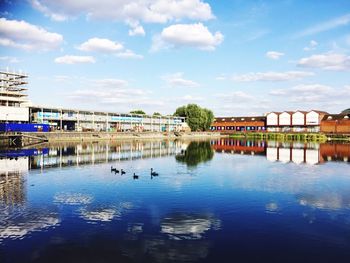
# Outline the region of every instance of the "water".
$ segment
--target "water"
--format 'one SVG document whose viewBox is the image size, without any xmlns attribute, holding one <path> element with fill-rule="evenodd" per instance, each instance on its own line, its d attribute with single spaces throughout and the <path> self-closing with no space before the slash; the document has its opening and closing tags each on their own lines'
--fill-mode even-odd
<svg viewBox="0 0 350 263">
<path fill-rule="evenodd" d="M 37 149 L 0 151 L 0 262 L 214 262 L 350 262 L 350 144 L 312 144 L 239 141 L 228 139 L 207 141 L 168 141 L 122 142 L 110 144 L 58 145 L 43 146 Z M 111 166 L 127 171 L 124 175 L 111 173 Z M 149 175 L 151 166 L 160 176 Z M 139 175 L 139 179 L 133 180 L 133 172 Z"/>
</svg>

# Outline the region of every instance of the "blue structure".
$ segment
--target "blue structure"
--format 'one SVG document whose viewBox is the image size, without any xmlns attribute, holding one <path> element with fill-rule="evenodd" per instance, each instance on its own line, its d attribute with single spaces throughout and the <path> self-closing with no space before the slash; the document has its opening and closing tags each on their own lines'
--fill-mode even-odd
<svg viewBox="0 0 350 263">
<path fill-rule="evenodd" d="M 0 132 L 48 132 L 50 131 L 50 127 L 49 124 L 45 124 L 25 123 L 0 123 Z"/>
</svg>

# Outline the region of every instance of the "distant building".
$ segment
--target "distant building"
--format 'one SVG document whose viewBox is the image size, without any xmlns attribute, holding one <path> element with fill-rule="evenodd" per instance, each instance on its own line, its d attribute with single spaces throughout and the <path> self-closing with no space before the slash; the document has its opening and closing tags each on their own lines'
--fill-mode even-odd
<svg viewBox="0 0 350 263">
<path fill-rule="evenodd" d="M 172 131 L 178 131 L 186 129 L 185 118 L 173 116 L 155 116 L 101 111 L 83 110 L 67 108 L 60 108 L 49 106 L 32 105 L 28 99 L 26 86 L 28 83 L 28 75 L 14 72 L 0 71 L 0 123 L 19 123 L 46 124 L 50 125 L 50 130 L 93 131 L 155 131 L 159 132 Z M 16 131 L 23 131 L 22 128 Z"/>
<path fill-rule="evenodd" d="M 297 111 L 271 112 L 266 114 L 266 127 L 267 131 L 274 132 L 319 132 L 322 118 L 329 113 L 322 111 L 315 110 L 307 111 L 301 111 L 299 110 Z"/>
<path fill-rule="evenodd" d="M 28 103 L 29 103 L 26 92 L 27 90 L 26 86 L 28 77 L 26 74 L 10 72 L 0 71 L 0 122 L 29 122 L 29 112 Z"/>
<path fill-rule="evenodd" d="M 228 133 L 239 132 L 244 132 L 248 131 L 250 132 L 261 131 L 265 131 L 266 123 L 266 117 L 262 116 L 257 116 L 255 117 L 215 117 L 215 118 L 211 126 L 211 130 L 214 131 L 224 132 Z"/>
<path fill-rule="evenodd" d="M 346 134 L 350 134 L 350 113 L 348 114 L 330 114 L 324 115 L 323 119 L 321 120 L 321 124 L 320 131 L 324 133 L 335 133 Z"/>
</svg>

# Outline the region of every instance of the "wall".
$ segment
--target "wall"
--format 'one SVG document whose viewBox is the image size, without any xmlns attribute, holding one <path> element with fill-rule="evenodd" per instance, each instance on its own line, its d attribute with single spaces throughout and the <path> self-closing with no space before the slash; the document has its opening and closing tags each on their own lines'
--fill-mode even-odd
<svg viewBox="0 0 350 263">
<path fill-rule="evenodd" d="M 291 115 L 288 113 L 286 112 L 284 112 L 280 114 L 279 117 L 279 125 L 281 126 L 285 125 L 286 126 L 291 126 Z"/>
<path fill-rule="evenodd" d="M 350 133 L 350 120 L 348 119 L 345 119 L 341 120 L 326 120 L 321 122 L 321 126 L 320 128 L 321 132 L 328 133 Z"/>
<path fill-rule="evenodd" d="M 305 124 L 305 114 L 301 112 L 295 112 L 292 116 L 292 125 L 294 126 L 298 125 L 296 126 L 304 126 Z"/>
<path fill-rule="evenodd" d="M 320 125 L 320 114 L 314 111 L 313 111 L 306 113 L 306 125 Z"/>
<path fill-rule="evenodd" d="M 268 126 L 277 126 L 278 124 L 278 115 L 275 113 L 269 113 L 268 115 L 267 113 L 266 124 Z"/>
</svg>

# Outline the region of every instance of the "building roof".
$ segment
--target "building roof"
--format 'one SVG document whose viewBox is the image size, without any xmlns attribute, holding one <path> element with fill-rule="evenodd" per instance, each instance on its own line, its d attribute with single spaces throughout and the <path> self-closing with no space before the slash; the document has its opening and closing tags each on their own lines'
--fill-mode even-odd
<svg viewBox="0 0 350 263">
<path fill-rule="evenodd" d="M 266 119 L 266 117 L 262 116 L 248 116 L 250 117 L 244 116 L 234 117 L 230 116 L 232 117 L 216 117 L 214 118 L 214 122 L 229 122 L 246 121 L 265 121 Z"/>
<path fill-rule="evenodd" d="M 330 114 L 328 112 L 317 110 L 311 110 L 308 112 L 313 112 L 311 111 L 321 114 Z"/>
<path fill-rule="evenodd" d="M 287 113 L 291 115 L 295 113 L 294 111 L 284 111 L 280 114 L 285 113 Z"/>
<path fill-rule="evenodd" d="M 341 120 L 347 119 L 350 120 L 350 113 L 348 114 L 326 114 L 322 119 L 322 121 Z"/>
<path fill-rule="evenodd" d="M 273 113 L 278 115 L 282 113 L 283 112 L 277 112 L 271 111 L 273 112 L 269 112 L 265 115 L 267 116 L 268 114 L 272 114 Z"/>
</svg>

